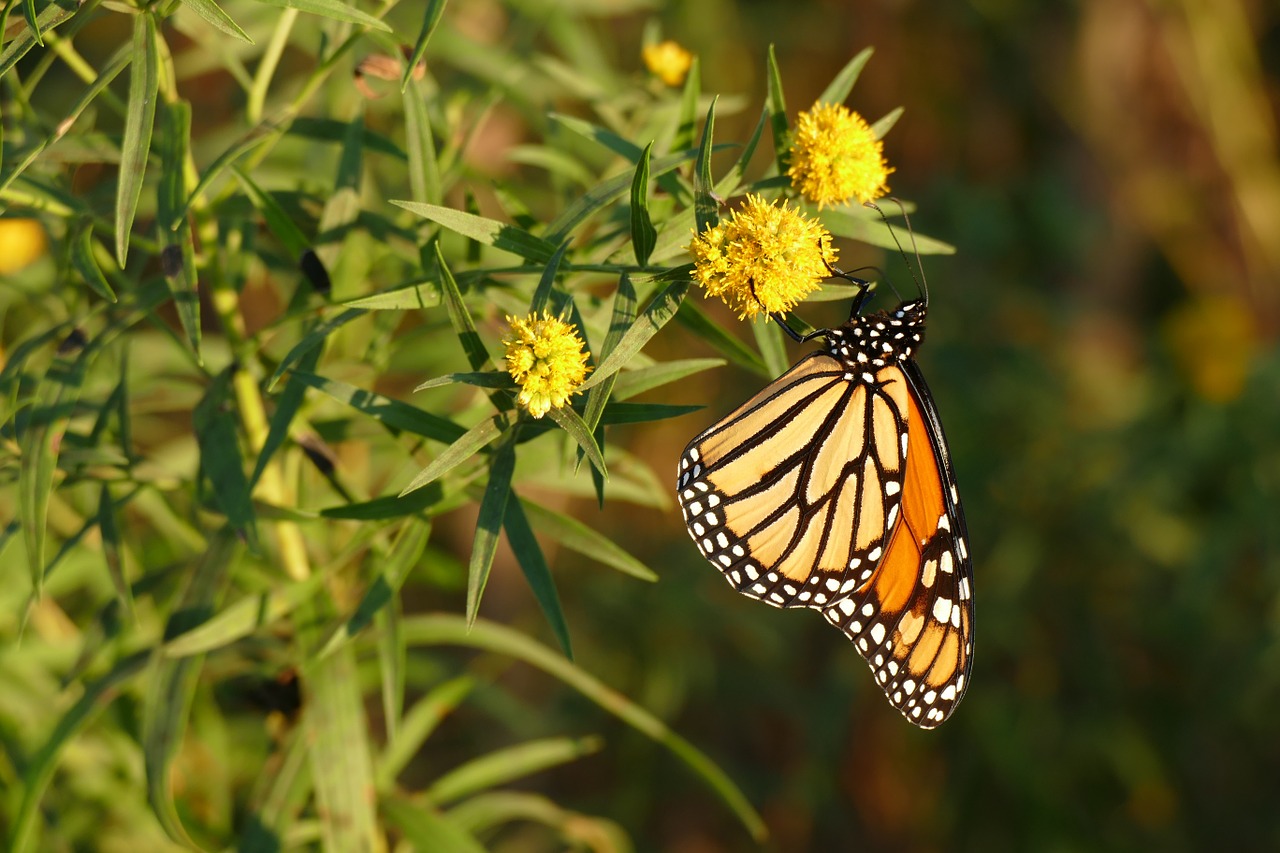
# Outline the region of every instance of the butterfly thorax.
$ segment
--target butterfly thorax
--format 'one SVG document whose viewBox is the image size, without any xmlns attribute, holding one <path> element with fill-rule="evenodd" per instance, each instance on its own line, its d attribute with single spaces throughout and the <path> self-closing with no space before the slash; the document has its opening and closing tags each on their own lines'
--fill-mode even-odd
<svg viewBox="0 0 1280 853">
<path fill-rule="evenodd" d="M 922 299 L 901 303 L 894 311 L 882 311 L 852 318 L 847 324 L 826 333 L 827 350 L 852 369 L 880 368 L 892 363 L 912 357 L 923 341 L 926 307 Z"/>
</svg>

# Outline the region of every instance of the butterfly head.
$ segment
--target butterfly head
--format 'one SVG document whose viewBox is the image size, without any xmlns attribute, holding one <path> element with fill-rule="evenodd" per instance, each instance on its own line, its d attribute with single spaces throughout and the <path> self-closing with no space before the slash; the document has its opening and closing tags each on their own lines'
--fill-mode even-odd
<svg viewBox="0 0 1280 853">
<path fill-rule="evenodd" d="M 827 334 L 827 346 L 830 353 L 855 369 L 879 368 L 894 362 L 910 358 L 923 342 L 927 305 L 922 299 L 901 303 L 896 309 L 851 318 L 849 322 Z"/>
</svg>

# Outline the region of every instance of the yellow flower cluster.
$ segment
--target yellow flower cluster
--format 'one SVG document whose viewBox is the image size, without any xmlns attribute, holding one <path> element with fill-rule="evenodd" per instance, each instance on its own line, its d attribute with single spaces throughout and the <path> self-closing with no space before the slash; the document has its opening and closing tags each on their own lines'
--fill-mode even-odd
<svg viewBox="0 0 1280 853">
<path fill-rule="evenodd" d="M 681 85 L 692 64 L 693 56 L 675 41 L 667 40 L 656 44 L 645 45 L 642 49 L 642 58 L 648 70 L 656 76 L 667 86 L 676 87 Z"/>
<path fill-rule="evenodd" d="M 540 316 L 535 313 L 523 318 L 507 316 L 511 336 L 504 339 L 507 371 L 520 387 L 518 402 L 536 418 L 541 418 L 552 409 L 566 405 L 589 371 L 583 340 L 579 337 L 574 327 L 547 313 Z"/>
<path fill-rule="evenodd" d="M 761 314 L 787 311 L 818 287 L 837 257 L 830 235 L 818 221 L 809 219 L 786 203 L 776 204 L 754 195 L 748 195 L 745 204 L 716 226 L 696 235 L 689 248 L 695 263 L 694 279 L 704 288 L 707 296 L 720 298 L 743 319 Z"/>
<path fill-rule="evenodd" d="M 819 104 L 798 116 L 791 146 L 789 175 L 793 186 L 806 198 L 821 208 L 855 199 L 861 204 L 873 200 L 887 193 L 887 177 L 891 170 L 884 159 L 882 144 L 863 117 L 841 105 Z"/>
</svg>

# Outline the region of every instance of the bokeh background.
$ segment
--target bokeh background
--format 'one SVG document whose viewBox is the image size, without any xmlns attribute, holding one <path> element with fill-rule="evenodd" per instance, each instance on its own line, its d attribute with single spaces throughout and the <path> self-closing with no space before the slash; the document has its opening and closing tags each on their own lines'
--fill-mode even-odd
<svg viewBox="0 0 1280 853">
<path fill-rule="evenodd" d="M 946 425 L 968 519 L 975 572 L 976 662 L 967 699 L 939 731 L 918 732 L 886 704 L 854 649 L 812 612 L 781 612 L 735 595 L 694 549 L 674 508 L 546 499 L 616 539 L 662 576 L 654 585 L 629 580 L 547 542 L 580 665 L 653 711 L 718 762 L 765 814 L 774 851 L 1127 850 L 1280 849 L 1280 280 L 1280 7 L 1262 0 L 1079 0 L 1075 2 L 868 0 L 708 0 L 649 4 L 622 1 L 595 23 L 609 61 L 639 74 L 642 30 L 654 24 L 700 57 L 704 92 L 723 93 L 716 139 L 746 139 L 763 106 L 767 45 L 775 44 L 791 114 L 806 108 L 854 53 L 876 47 L 848 105 L 873 119 L 900 105 L 907 109 L 886 140 L 893 193 L 915 204 L 914 229 L 955 245 L 957 254 L 923 258 L 932 296 L 928 341 L 919 358 Z M 618 821 L 641 849 L 694 853 L 757 849 L 733 816 L 682 763 L 573 693 L 525 668 L 487 665 L 495 684 L 448 718 L 405 777 L 413 781 L 518 737 L 600 732 L 603 751 L 522 783 L 565 806 Z M 666 478 L 687 440 L 761 386 L 759 377 L 727 367 L 663 390 L 662 401 L 707 406 L 676 421 L 612 429 L 610 436 Z M 474 529 L 474 508 L 445 517 L 433 531 L 431 561 L 405 590 L 405 611 L 462 611 L 461 575 Z M 511 25 L 539 14 L 541 3 L 469 0 L 449 6 L 448 27 L 497 51 L 555 42 Z M 482 614 L 553 642 L 512 555 L 501 549 Z M 520 180 L 505 152 L 531 137 L 518 109 L 496 108 L 468 151 L 475 174 Z M 196 111 L 197 129 L 228 144 L 225 82 L 212 76 Z M 845 243 L 841 265 L 878 264 L 902 293 L 913 291 L 912 274 L 900 257 Z M 662 360 L 712 354 L 689 330 L 671 323 L 647 349 Z M 548 850 L 545 835 L 516 828 L 494 840 L 495 850 Z M 468 668 L 468 659 L 424 655 L 412 665 L 441 679 Z M 466 76 L 466 56 L 455 52 L 431 67 L 444 89 Z M 843 306 L 824 302 L 805 315 L 816 325 L 840 322 Z M 404 397 L 422 376 L 385 377 Z M 97 34 L 103 54 L 128 32 Z"/>
</svg>

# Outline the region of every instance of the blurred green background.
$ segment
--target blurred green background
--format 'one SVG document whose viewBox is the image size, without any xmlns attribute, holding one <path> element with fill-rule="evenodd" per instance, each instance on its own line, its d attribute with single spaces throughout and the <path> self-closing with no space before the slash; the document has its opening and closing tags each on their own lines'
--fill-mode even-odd
<svg viewBox="0 0 1280 853">
<path fill-rule="evenodd" d="M 699 556 L 674 509 L 546 499 L 614 538 L 662 576 L 657 584 L 638 584 L 547 542 L 580 665 L 659 716 L 718 762 L 765 815 L 772 850 L 1280 850 L 1280 351 L 1280 154 L 1275 127 L 1280 91 L 1280 9 L 1268 2 L 1187 0 L 884 2 L 706 0 L 599 16 L 600 50 L 638 74 L 641 30 L 651 20 L 701 58 L 704 92 L 728 94 L 718 114 L 717 138 L 745 139 L 763 102 L 766 46 L 775 43 L 792 114 L 808 106 L 842 65 L 868 44 L 876 48 L 849 105 L 872 119 L 902 104 L 907 111 L 886 139 L 893 193 L 916 204 L 915 229 L 956 245 L 956 255 L 923 259 L 931 287 L 930 335 L 919 358 L 947 428 L 967 516 L 975 571 L 976 660 L 969 694 L 951 720 L 934 733 L 915 730 L 885 703 L 854 648 L 813 613 L 778 611 L 735 595 Z M 683 764 L 577 695 L 523 668 L 489 668 L 495 688 L 450 715 L 405 777 L 410 780 L 520 737 L 599 731 L 605 749 L 521 783 L 564 806 L 617 821 L 640 849 L 693 853 L 756 848 L 732 815 Z M 759 378 L 729 367 L 685 381 L 662 400 L 708 407 L 678 420 L 611 429 L 610 437 L 668 478 L 686 441 L 761 386 Z M 457 561 L 467 561 L 475 506 L 442 518 L 432 531 L 432 561 L 405 591 L 405 611 L 462 610 Z M 501 545 L 481 614 L 553 642 L 507 545 Z M 519 110 L 497 109 L 470 147 L 471 168 L 513 184 L 520 176 L 503 152 L 529 137 Z M 512 51 L 510 7 L 495 0 L 456 0 L 447 11 L 450 26 L 487 46 Z M 79 796 L 97 800 L 94 820 L 146 821 L 136 777 Z M 844 243 L 841 265 L 880 264 L 904 295 L 914 287 L 901 258 Z M 646 350 L 662 360 L 711 354 L 688 330 L 672 323 Z M 216 78 L 197 107 L 196 129 L 227 142 Z M 561 849 L 536 833 L 515 828 L 491 842 L 502 851 Z M 467 659 L 422 656 L 410 664 L 440 679 L 467 669 Z M 467 63 L 457 54 L 432 67 L 445 92 Z M 801 310 L 813 324 L 840 322 L 844 308 L 830 302 Z M 381 380 L 404 397 L 424 377 L 406 372 Z M 224 696 L 194 714 L 238 714 L 238 698 Z M 130 707 L 105 724 L 129 731 Z M 123 733 L 94 747 L 125 752 Z M 76 751 L 69 767 L 106 759 Z M 181 770 L 199 776 L 199 748 Z"/>
</svg>

